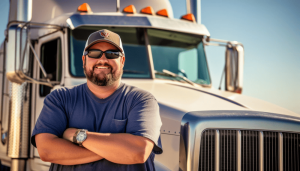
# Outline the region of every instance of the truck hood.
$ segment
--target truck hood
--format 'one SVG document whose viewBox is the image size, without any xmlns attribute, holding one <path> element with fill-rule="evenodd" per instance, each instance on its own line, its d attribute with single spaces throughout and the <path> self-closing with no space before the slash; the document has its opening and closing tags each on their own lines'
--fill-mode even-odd
<svg viewBox="0 0 300 171">
<path fill-rule="evenodd" d="M 150 92 L 155 96 L 159 103 L 180 110 L 184 112 L 196 111 L 213 110 L 249 110 L 265 112 L 281 114 L 285 115 L 292 116 L 300 117 L 300 115 L 286 109 L 264 101 L 258 99 L 235 93 L 221 91 L 212 88 L 196 87 L 188 84 L 171 81 L 161 80 L 155 80 L 148 81 L 132 80 L 122 80 L 126 83 L 140 88 L 146 90 Z"/>
<path fill-rule="evenodd" d="M 187 112 L 198 111 L 207 111 L 218 110 L 222 111 L 227 110 L 240 110 L 265 112 L 281 114 L 284 115 L 300 117 L 300 115 L 283 108 L 261 100 L 246 96 L 235 93 L 226 92 L 218 90 L 212 88 L 196 87 L 189 84 L 171 81 L 161 80 L 158 79 L 154 80 L 145 81 L 135 80 L 122 80 L 126 83 L 140 88 L 148 91 L 152 93 L 155 97 L 160 105 L 160 109 L 161 117 L 163 124 L 161 129 L 161 133 L 177 135 L 180 135 L 180 127 L 182 118 Z"/>
<path fill-rule="evenodd" d="M 189 112 L 198 111 L 210 111 L 214 110 L 227 111 L 231 110 L 240 111 L 242 110 L 275 113 L 289 116 L 300 117 L 300 115 L 283 108 L 261 100 L 246 96 L 235 93 L 226 92 L 218 90 L 211 88 L 207 88 L 199 86 L 193 86 L 189 84 L 185 83 L 178 82 L 166 80 L 154 79 L 156 80 L 148 79 L 122 79 L 122 83 L 123 82 L 129 85 L 132 85 L 152 93 L 158 101 L 160 108 L 161 117 L 163 124 L 161 131 L 163 133 L 179 135 L 180 129 L 181 121 L 184 115 Z M 80 80 L 68 79 L 66 81 L 67 85 L 76 85 L 83 82 Z M 85 82 L 85 78 L 81 80 Z"/>
</svg>

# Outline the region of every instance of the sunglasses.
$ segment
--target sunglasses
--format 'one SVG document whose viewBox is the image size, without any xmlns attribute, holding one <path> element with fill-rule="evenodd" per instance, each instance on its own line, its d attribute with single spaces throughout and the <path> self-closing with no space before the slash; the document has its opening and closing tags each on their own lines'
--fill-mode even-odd
<svg viewBox="0 0 300 171">
<path fill-rule="evenodd" d="M 97 59 L 102 57 L 103 53 L 105 53 L 106 58 L 109 59 L 114 59 L 118 58 L 122 56 L 122 53 L 119 51 L 110 50 L 104 51 L 96 49 L 90 49 L 92 50 L 88 50 L 84 52 L 84 55 L 89 55 L 87 56 L 91 58 L 95 58 Z"/>
</svg>

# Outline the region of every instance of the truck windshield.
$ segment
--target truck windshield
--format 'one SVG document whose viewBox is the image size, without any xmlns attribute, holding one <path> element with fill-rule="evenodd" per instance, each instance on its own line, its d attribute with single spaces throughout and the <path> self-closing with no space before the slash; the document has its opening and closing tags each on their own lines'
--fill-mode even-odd
<svg viewBox="0 0 300 171">
<path fill-rule="evenodd" d="M 73 76 L 78 77 L 85 77 L 83 70 L 82 56 L 86 41 L 89 35 L 93 32 L 103 29 L 107 29 L 112 31 L 120 35 L 122 40 L 123 46 L 125 53 L 125 65 L 123 71 L 123 78 L 150 78 L 150 70 L 148 57 L 146 48 L 145 44 L 144 31 L 145 30 L 137 28 L 105 27 L 81 27 L 70 31 L 70 72 Z"/>
<path fill-rule="evenodd" d="M 211 82 L 209 74 L 203 45 L 202 40 L 202 36 L 193 35 L 167 31 L 152 29 L 148 29 L 147 31 L 151 47 L 156 78 L 175 80 L 181 80 L 169 74 L 165 74 L 164 70 L 183 76 L 196 83 L 204 85 L 210 85 Z"/>
</svg>

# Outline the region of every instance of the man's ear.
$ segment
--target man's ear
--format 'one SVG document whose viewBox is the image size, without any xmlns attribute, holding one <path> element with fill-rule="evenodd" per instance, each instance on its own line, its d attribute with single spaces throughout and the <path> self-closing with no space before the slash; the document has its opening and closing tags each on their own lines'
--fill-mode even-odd
<svg viewBox="0 0 300 171">
<path fill-rule="evenodd" d="M 85 65 L 85 56 L 83 54 L 82 59 L 83 65 Z"/>
<path fill-rule="evenodd" d="M 121 63 L 124 67 L 125 61 L 125 56 L 122 56 L 120 60 L 121 60 Z"/>
</svg>

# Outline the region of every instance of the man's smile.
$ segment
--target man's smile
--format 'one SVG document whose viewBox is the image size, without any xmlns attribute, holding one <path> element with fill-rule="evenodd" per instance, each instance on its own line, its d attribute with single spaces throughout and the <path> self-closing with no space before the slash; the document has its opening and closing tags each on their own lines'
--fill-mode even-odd
<svg viewBox="0 0 300 171">
<path fill-rule="evenodd" d="M 107 66 L 96 66 L 94 67 L 94 71 L 111 71 L 112 67 L 105 65 Z"/>
<path fill-rule="evenodd" d="M 95 69 L 96 69 L 99 70 L 97 69 L 103 70 L 107 70 L 111 68 L 109 67 L 102 67 L 98 66 L 100 67 L 95 67 Z"/>
<path fill-rule="evenodd" d="M 109 67 L 95 67 L 98 69 L 109 69 Z"/>
</svg>

